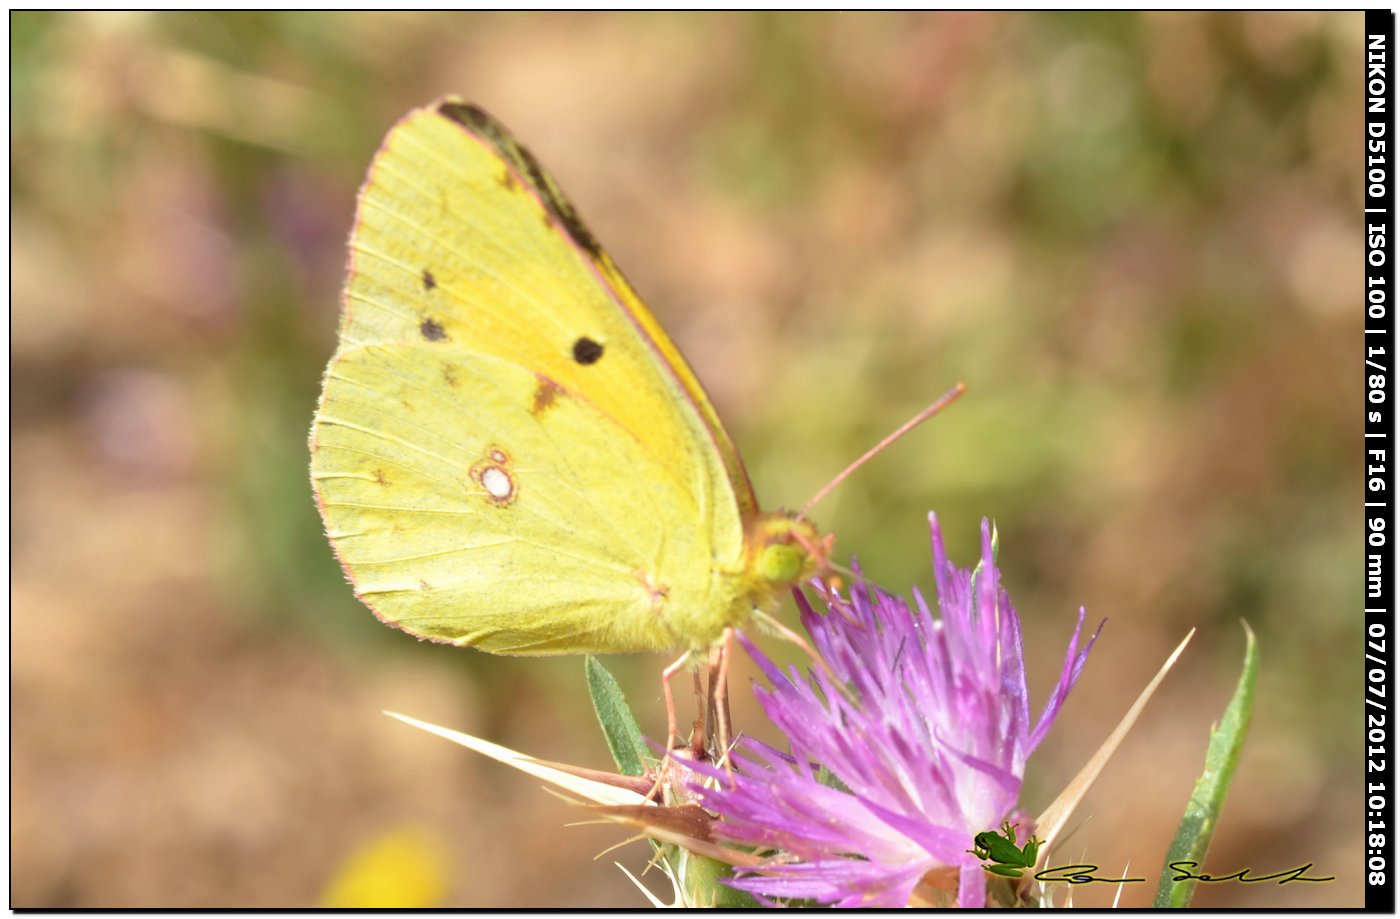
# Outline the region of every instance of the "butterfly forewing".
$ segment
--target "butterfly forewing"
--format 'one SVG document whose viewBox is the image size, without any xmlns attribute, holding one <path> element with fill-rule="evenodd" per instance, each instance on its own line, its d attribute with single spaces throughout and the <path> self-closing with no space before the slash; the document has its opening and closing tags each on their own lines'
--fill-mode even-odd
<svg viewBox="0 0 1400 919">
<path fill-rule="evenodd" d="M 338 351 L 328 370 L 312 437 L 314 483 L 331 540 L 360 597 L 383 618 L 421 636 L 507 653 L 615 651 L 703 644 L 746 613 L 744 525 L 755 506 L 737 455 L 688 367 L 537 163 L 485 114 L 451 101 L 413 112 L 387 136 L 360 194 Z"/>
</svg>

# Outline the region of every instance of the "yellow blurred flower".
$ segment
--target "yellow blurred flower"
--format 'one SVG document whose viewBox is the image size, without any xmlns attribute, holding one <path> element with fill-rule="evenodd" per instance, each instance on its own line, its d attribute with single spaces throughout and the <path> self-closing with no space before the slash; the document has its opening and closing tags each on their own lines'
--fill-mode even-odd
<svg viewBox="0 0 1400 919">
<path fill-rule="evenodd" d="M 442 841 L 424 829 L 413 826 L 400 826 L 370 838 L 359 846 L 343 863 L 319 898 L 318 906 L 324 908 L 429 908 L 443 906 L 448 886 L 448 854 Z"/>
</svg>

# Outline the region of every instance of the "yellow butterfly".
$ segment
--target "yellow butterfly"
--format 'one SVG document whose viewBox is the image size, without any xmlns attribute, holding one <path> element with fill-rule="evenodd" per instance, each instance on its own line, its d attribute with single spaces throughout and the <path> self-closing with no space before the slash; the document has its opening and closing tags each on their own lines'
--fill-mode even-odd
<svg viewBox="0 0 1400 919">
<path fill-rule="evenodd" d="M 330 361 L 310 438 L 312 481 L 328 537 L 357 595 L 381 620 L 423 638 L 513 655 L 707 649 L 758 610 L 773 611 L 786 587 L 826 570 L 830 541 L 799 515 L 762 512 L 733 442 L 690 367 L 537 160 L 482 109 L 450 97 L 408 114 L 386 136 L 359 195 L 337 351 Z"/>
</svg>

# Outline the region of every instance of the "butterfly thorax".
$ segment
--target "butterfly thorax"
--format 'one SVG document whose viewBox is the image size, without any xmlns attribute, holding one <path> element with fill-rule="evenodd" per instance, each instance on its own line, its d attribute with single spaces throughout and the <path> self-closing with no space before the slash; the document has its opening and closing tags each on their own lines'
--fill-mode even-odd
<svg viewBox="0 0 1400 919">
<path fill-rule="evenodd" d="M 676 643 L 689 646 L 694 650 L 703 650 L 720 639 L 726 627 L 743 627 L 757 609 L 769 614 L 777 611 L 786 590 L 808 578 L 828 576 L 833 537 L 821 535 L 813 523 L 784 512 L 754 514 L 745 528 L 743 556 L 734 563 L 717 565 L 710 570 L 710 583 L 704 599 L 672 590 L 656 608 Z"/>
</svg>

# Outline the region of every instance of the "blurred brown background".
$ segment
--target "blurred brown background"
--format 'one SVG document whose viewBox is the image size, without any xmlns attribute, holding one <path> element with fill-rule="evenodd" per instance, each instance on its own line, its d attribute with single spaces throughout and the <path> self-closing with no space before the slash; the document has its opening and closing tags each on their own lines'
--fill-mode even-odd
<svg viewBox="0 0 1400 919">
<path fill-rule="evenodd" d="M 380 715 L 392 708 L 556 761 L 610 765 L 583 690 L 580 659 L 517 660 L 423 644 L 379 625 L 350 595 L 321 533 L 308 487 L 306 434 L 333 335 L 354 192 L 383 133 L 405 111 L 450 91 L 486 106 L 548 165 L 693 362 L 741 447 L 765 505 L 799 506 L 836 470 L 959 379 L 970 387 L 962 402 L 852 478 L 816 514 L 877 581 L 894 590 L 930 585 L 925 512 L 940 512 L 955 559 L 971 564 L 981 516 L 998 521 L 1006 580 L 1023 618 L 1036 709 L 1053 682 L 1078 605 L 1110 622 L 1057 726 L 1030 764 L 1024 803 L 1037 813 L 1077 771 L 1188 628 L 1197 638 L 1080 811 L 1066 855 L 1152 878 L 1121 901 L 1144 905 L 1242 661 L 1242 618 L 1261 639 L 1262 673 L 1252 733 L 1206 867 L 1264 872 L 1312 863 L 1335 883 L 1202 887 L 1196 905 L 1343 906 L 1360 904 L 1361 872 L 1361 18 L 1360 14 L 490 15 L 12 13 L 12 906 L 294 906 L 316 904 L 359 849 L 379 843 L 400 855 L 372 859 L 406 895 L 441 905 L 645 905 L 611 861 L 642 869 L 645 845 L 592 858 L 624 834 L 589 826 L 532 780 Z M 611 658 L 649 732 L 664 733 L 655 657 Z M 739 704 L 738 727 L 763 735 L 754 707 Z M 1076 904 L 1108 903 L 1107 887 L 1075 890 Z"/>
</svg>

